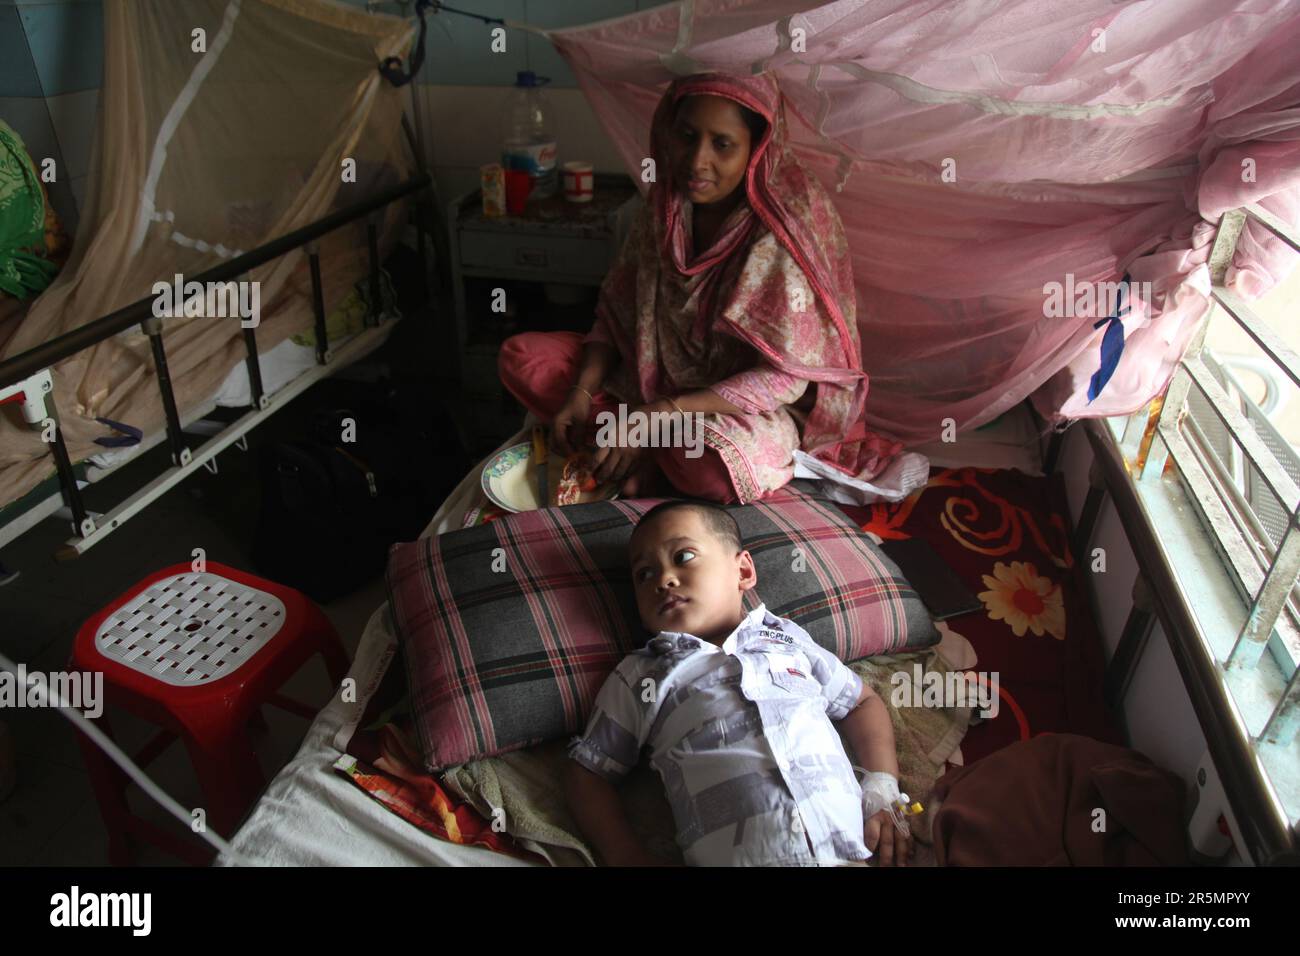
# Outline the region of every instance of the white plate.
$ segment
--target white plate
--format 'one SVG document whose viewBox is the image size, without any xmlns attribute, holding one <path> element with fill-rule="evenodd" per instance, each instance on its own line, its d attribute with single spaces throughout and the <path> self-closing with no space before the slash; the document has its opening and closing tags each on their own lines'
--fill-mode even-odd
<svg viewBox="0 0 1300 956">
<path fill-rule="evenodd" d="M 532 443 L 522 443 L 503 450 L 487 462 L 481 474 L 481 487 L 491 502 L 508 511 L 517 513 L 539 508 L 536 468 L 531 464 Z M 553 504 L 566 459 L 553 453 L 548 454 L 548 493 Z M 581 502 L 617 498 L 617 483 L 608 482 L 593 492 L 583 494 Z"/>
</svg>

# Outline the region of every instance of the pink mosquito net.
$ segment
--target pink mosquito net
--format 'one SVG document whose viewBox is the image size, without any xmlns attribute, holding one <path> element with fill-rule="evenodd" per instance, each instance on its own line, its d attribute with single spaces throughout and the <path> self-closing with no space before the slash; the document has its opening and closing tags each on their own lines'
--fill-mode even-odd
<svg viewBox="0 0 1300 956">
<path fill-rule="evenodd" d="M 938 438 L 948 417 L 962 430 L 984 424 L 1029 396 L 1051 421 L 1134 412 L 1162 391 L 1210 303 L 1209 254 L 1221 213 L 1254 202 L 1294 226 L 1300 216 L 1300 9 L 1295 0 L 991 0 L 957 3 L 936 0 L 688 0 L 600 23 L 544 33 L 564 56 L 639 185 L 653 108 L 673 76 L 709 70 L 778 73 L 797 155 L 831 190 L 853 251 L 864 367 L 870 377 L 867 424 L 912 444 Z M 1254 223 L 1246 225 L 1224 283 L 1249 300 L 1286 278 L 1297 259 L 1288 246 Z M 1076 308 L 1065 318 L 1047 315 L 1045 285 L 1118 282 L 1127 274 L 1131 283 L 1150 283 L 1150 299 L 1128 295 L 1129 310 Z M 1109 377 L 1098 377 L 1106 329 L 1123 323 L 1123 350 Z"/>
</svg>

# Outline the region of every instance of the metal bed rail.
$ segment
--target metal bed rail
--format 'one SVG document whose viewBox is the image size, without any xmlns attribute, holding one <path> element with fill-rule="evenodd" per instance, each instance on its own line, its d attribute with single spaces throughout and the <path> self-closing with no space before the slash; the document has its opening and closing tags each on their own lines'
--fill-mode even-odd
<svg viewBox="0 0 1300 956">
<path fill-rule="evenodd" d="M 1109 705 L 1117 707 L 1158 620 L 1167 639 L 1229 803 L 1252 860 L 1259 865 L 1297 860 L 1295 837 L 1285 813 L 1268 784 L 1248 730 L 1238 718 L 1218 665 L 1209 653 L 1198 622 L 1181 587 L 1154 524 L 1138 494 L 1121 451 L 1104 420 L 1092 419 L 1082 423 L 1095 459 L 1091 485 L 1075 535 L 1075 554 L 1086 554 L 1104 499 L 1110 498 L 1140 569 L 1134 588 L 1133 605 L 1106 673 L 1105 690 Z"/>
<path fill-rule="evenodd" d="M 1166 636 L 1248 854 L 1257 865 L 1298 861 L 1296 835 L 1287 811 L 1273 789 L 1260 747 L 1287 745 L 1296 735 L 1300 696 L 1300 667 L 1282 678 L 1285 685 L 1260 731 L 1253 734 L 1243 719 L 1228 680 L 1232 673 L 1257 667 L 1300 574 L 1300 488 L 1221 386 L 1202 352 L 1209 315 L 1190 343 L 1155 411 L 1129 415 L 1123 437 L 1118 441 L 1105 421 L 1092 418 L 1083 425 L 1094 456 L 1089 488 L 1072 543 L 1080 558 L 1090 546 L 1104 500 L 1111 499 L 1140 569 L 1134 588 L 1133 605 L 1105 678 L 1107 702 L 1118 707 L 1158 618 Z M 1139 491 L 1139 482 L 1158 480 L 1169 461 L 1176 467 L 1193 511 L 1214 540 L 1227 571 L 1232 574 L 1248 611 L 1228 653 L 1219 656 L 1175 570 L 1170 554 Z M 1285 511 L 1285 526 L 1275 547 L 1248 555 L 1242 526 L 1249 528 L 1254 513 L 1191 444 L 1198 426 L 1188 413 L 1188 399 L 1195 388 Z M 1252 218 L 1299 252 L 1300 235 L 1261 207 L 1253 205 L 1223 215 L 1210 257 L 1212 299 L 1244 330 L 1281 373 L 1300 386 L 1300 356 L 1235 293 L 1224 285 L 1225 272 L 1245 221 Z"/>
<path fill-rule="evenodd" d="M 243 326 L 252 410 L 216 434 L 195 451 L 187 446 L 168 370 L 162 332 L 165 319 L 154 315 L 155 296 L 151 295 L 0 363 L 0 403 L 20 402 L 27 422 L 46 429 L 62 495 L 73 516 L 74 535 L 60 558 L 83 553 L 151 501 L 229 445 L 242 440 L 245 433 L 270 414 L 271 404 L 263 389 L 254 327 Z M 166 422 L 166 436 L 171 448 L 171 467 L 103 517 L 99 525 L 87 512 L 59 422 L 50 369 L 59 362 L 112 337 L 138 323 L 148 336 Z M 369 328 L 379 326 L 380 280 L 377 213 L 395 201 L 431 191 L 432 179 L 427 171 L 419 171 L 416 175 L 186 280 L 202 284 L 235 282 L 253 269 L 301 247 L 307 247 L 311 277 L 317 365 L 321 370 L 336 358 L 329 346 L 317 240 L 336 229 L 366 217 L 371 310 L 365 319 Z M 425 219 L 418 209 L 415 218 L 422 290 L 427 300 Z"/>
</svg>

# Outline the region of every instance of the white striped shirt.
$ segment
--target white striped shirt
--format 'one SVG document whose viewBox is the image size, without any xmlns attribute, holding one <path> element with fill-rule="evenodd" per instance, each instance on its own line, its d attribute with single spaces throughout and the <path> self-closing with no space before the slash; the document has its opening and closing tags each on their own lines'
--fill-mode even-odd
<svg viewBox="0 0 1300 956">
<path fill-rule="evenodd" d="M 861 791 L 840 736 L 830 721 L 843 719 L 858 703 L 863 680 L 792 621 L 774 616 L 760 603 L 719 646 L 685 633 L 663 632 L 624 659 L 601 687 L 584 735 L 571 739 L 568 756 L 609 781 L 616 781 L 637 765 L 644 747 L 665 785 L 686 862 L 691 865 L 838 865 L 871 857 L 864 843 Z"/>
</svg>

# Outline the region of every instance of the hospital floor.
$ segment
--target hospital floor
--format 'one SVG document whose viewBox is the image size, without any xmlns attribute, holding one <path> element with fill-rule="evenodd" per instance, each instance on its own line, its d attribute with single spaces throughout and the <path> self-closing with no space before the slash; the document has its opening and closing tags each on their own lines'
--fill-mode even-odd
<svg viewBox="0 0 1300 956">
<path fill-rule="evenodd" d="M 70 534 L 65 521 L 50 518 L 5 548 L 0 558 L 20 576 L 0 589 L 0 617 L 6 654 L 40 672 L 65 669 L 74 637 L 82 622 L 146 575 L 167 565 L 189 560 L 194 547 L 204 547 L 208 560 L 252 570 L 251 550 L 259 512 L 255 452 L 258 444 L 293 436 L 296 425 L 291 404 L 250 435 L 250 454 L 233 449 L 220 454 L 218 476 L 200 470 L 75 561 L 55 562 L 51 556 Z M 6 709 L 1 715 L 17 750 L 17 786 L 0 804 L 0 865 L 107 865 L 107 835 L 69 721 L 51 709 Z M 422 372 L 441 382 L 450 382 L 449 370 L 433 364 L 450 351 L 430 341 L 445 333 L 429 316 L 408 312 L 387 343 L 369 359 L 395 367 L 412 356 L 430 357 Z M 323 608 L 352 656 L 371 613 L 387 599 L 382 575 L 377 575 Z M 309 723 L 273 707 L 263 707 L 267 730 L 255 733 L 254 744 L 267 781 L 295 754 Z M 160 446 L 87 490 L 88 506 L 102 512 L 168 465 L 167 451 Z M 151 777 L 184 807 L 204 805 L 183 745 L 175 742 L 147 768 Z M 284 693 L 319 710 L 332 692 L 323 664 L 315 658 L 285 685 Z M 154 733 L 153 726 L 120 711 L 110 710 L 113 732 L 127 754 L 136 752 Z M 498 426 L 513 431 L 524 411 L 499 402 L 500 424 L 476 419 L 479 434 L 468 436 L 472 451 L 495 446 L 491 432 Z M 141 817 L 163 825 L 172 819 L 132 786 L 130 804 Z M 134 859 L 141 865 L 175 865 L 176 859 L 162 851 L 137 843 Z M 452 386 L 440 390 L 453 417 L 468 398 Z M 446 297 L 434 314 L 448 315 Z"/>
<path fill-rule="evenodd" d="M 7 653 L 36 671 L 64 670 L 74 637 L 82 622 L 147 574 L 169 564 L 187 561 L 194 547 L 203 547 L 209 560 L 251 570 L 251 529 L 242 519 L 256 520 L 256 501 L 249 514 L 200 492 L 205 483 L 189 480 L 152 504 L 146 511 L 75 561 L 56 564 L 49 555 L 68 536 L 63 521 L 47 520 L 5 550 L 5 562 L 22 573 L 0 591 Z M 17 786 L 0 805 L 0 865 L 107 865 L 107 836 L 69 721 L 52 709 L 6 709 L 0 716 L 8 726 L 17 754 Z M 352 655 L 371 612 L 386 599 L 382 576 L 377 577 L 323 608 Z M 267 780 L 294 755 L 308 722 L 272 707 L 263 707 L 268 729 L 254 741 Z M 183 745 L 175 743 L 146 768 L 151 777 L 184 807 L 204 805 Z M 323 665 L 315 658 L 285 685 L 287 695 L 319 709 L 332 692 Z M 156 728 L 119 710 L 107 711 L 116 740 L 132 755 L 152 736 Z M 133 787 L 130 804 L 143 818 L 162 824 L 169 818 Z M 140 864 L 175 865 L 174 857 L 141 844 L 135 857 Z M 220 466 L 232 488 L 243 477 L 236 454 L 222 453 Z"/>
</svg>

